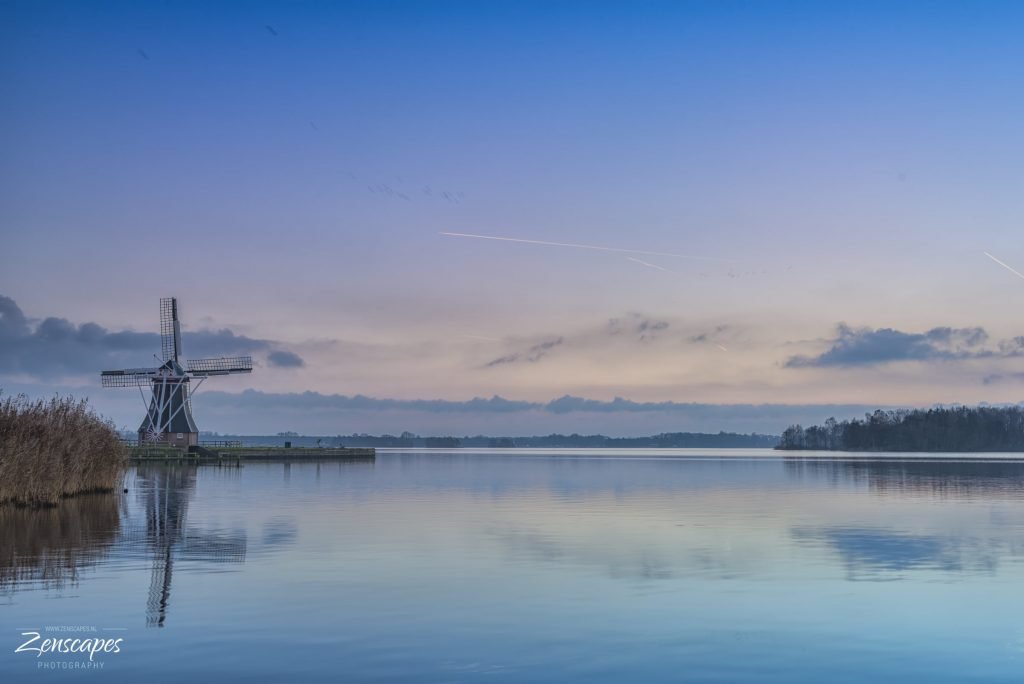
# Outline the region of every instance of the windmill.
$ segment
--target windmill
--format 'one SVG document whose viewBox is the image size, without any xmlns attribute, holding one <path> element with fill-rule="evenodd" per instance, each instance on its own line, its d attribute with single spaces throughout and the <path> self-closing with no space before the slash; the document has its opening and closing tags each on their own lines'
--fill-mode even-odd
<svg viewBox="0 0 1024 684">
<path fill-rule="evenodd" d="M 190 446 L 198 443 L 198 431 L 191 412 L 191 396 L 208 377 L 252 372 L 252 360 L 249 356 L 226 358 L 197 359 L 185 361 L 185 368 L 181 364 L 181 338 L 177 301 L 173 297 L 160 299 L 160 329 L 162 364 L 155 367 L 104 371 L 100 374 L 102 387 L 138 387 L 147 413 L 138 431 L 140 445 L 145 442 L 172 444 L 176 446 Z M 144 388 L 150 387 L 152 394 L 148 402 Z"/>
</svg>

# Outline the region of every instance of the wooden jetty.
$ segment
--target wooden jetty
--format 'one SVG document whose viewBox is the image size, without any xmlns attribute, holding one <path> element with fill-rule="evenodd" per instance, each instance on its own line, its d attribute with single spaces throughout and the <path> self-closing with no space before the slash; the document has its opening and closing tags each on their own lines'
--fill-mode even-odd
<svg viewBox="0 0 1024 684">
<path fill-rule="evenodd" d="M 375 460 L 375 448 L 323 447 L 267 447 L 215 446 L 193 445 L 187 448 L 160 444 L 159 445 L 128 446 L 130 458 L 133 462 L 146 462 L 163 461 L 213 463 L 233 463 L 247 461 L 273 461 L 277 462 L 347 460 Z"/>
</svg>

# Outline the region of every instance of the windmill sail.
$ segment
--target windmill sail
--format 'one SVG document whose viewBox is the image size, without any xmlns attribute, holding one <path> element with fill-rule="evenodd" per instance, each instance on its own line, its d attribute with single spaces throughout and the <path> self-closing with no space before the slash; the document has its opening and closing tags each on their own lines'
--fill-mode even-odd
<svg viewBox="0 0 1024 684">
<path fill-rule="evenodd" d="M 241 357 L 228 357 L 188 360 L 186 364 L 187 370 L 195 376 L 225 375 L 239 373 L 248 373 L 252 371 L 252 359 L 249 355 Z"/>
<path fill-rule="evenodd" d="M 160 329 L 162 364 L 154 368 L 131 368 L 101 372 L 102 387 L 150 387 L 152 396 L 147 400 L 143 391 L 147 413 L 138 430 L 140 442 L 162 442 L 183 446 L 198 445 L 198 429 L 191 413 L 191 395 L 209 377 L 252 372 L 253 364 L 250 356 L 197 359 L 186 361 L 183 368 L 181 356 L 181 332 L 176 298 L 170 297 L 160 299 Z"/>
<path fill-rule="evenodd" d="M 129 369 L 101 371 L 101 387 L 117 387 L 150 386 L 154 378 L 158 377 L 161 368 L 129 368 Z"/>
<path fill-rule="evenodd" d="M 177 362 L 181 353 L 180 324 L 178 318 L 178 314 L 176 298 L 171 297 L 160 299 L 161 348 L 163 361 L 173 361 Z"/>
</svg>

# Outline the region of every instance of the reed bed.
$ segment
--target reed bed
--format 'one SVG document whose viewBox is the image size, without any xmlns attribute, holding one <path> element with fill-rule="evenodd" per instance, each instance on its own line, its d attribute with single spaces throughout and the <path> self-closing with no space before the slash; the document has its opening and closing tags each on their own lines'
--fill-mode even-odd
<svg viewBox="0 0 1024 684">
<path fill-rule="evenodd" d="M 33 506 L 50 506 L 58 504 L 63 497 L 90 492 L 111 491 L 120 486 L 128 461 L 127 449 L 121 442 L 114 425 L 101 417 L 88 405 L 88 401 L 59 396 L 49 400 L 31 400 L 24 395 L 0 397 L 0 504 L 10 503 Z"/>
</svg>

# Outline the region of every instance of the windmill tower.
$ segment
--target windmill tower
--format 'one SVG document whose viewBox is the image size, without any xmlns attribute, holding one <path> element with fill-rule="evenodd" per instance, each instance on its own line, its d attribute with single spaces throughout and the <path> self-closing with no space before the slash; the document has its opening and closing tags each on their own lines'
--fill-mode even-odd
<svg viewBox="0 0 1024 684">
<path fill-rule="evenodd" d="M 238 357 L 189 360 L 183 368 L 180 362 L 181 350 L 181 337 L 176 298 L 161 298 L 160 303 L 160 327 L 162 364 L 156 367 L 104 371 L 100 374 L 102 387 L 138 387 L 147 413 L 138 431 L 139 442 L 164 443 L 181 447 L 198 444 L 198 431 L 191 412 L 191 396 L 209 376 L 252 372 L 252 360 L 250 356 Z M 148 403 L 144 387 L 150 387 L 152 393 Z"/>
</svg>

